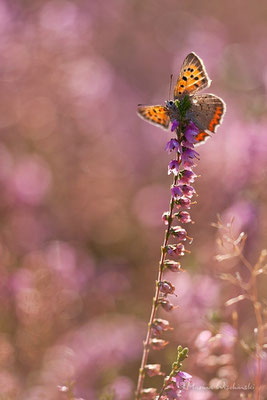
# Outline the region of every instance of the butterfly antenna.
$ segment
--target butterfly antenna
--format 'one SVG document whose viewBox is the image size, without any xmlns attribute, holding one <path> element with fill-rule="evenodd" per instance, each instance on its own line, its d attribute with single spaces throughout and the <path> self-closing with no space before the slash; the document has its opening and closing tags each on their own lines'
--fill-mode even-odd
<svg viewBox="0 0 267 400">
<path fill-rule="evenodd" d="M 172 88 L 173 74 L 170 75 L 170 79 L 169 92 L 168 99 L 170 99 L 171 91 Z"/>
</svg>

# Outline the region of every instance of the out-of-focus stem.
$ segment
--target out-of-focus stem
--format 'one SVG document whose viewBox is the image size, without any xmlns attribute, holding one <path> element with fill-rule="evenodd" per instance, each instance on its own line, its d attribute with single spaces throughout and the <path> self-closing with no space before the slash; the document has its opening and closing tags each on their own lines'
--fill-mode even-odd
<svg viewBox="0 0 267 400">
<path fill-rule="evenodd" d="M 256 268 L 252 266 L 243 254 L 242 251 L 239 251 L 239 257 L 243 264 L 247 267 L 251 274 L 250 281 L 251 293 L 250 298 L 253 305 L 257 324 L 257 331 L 256 354 L 256 362 L 255 385 L 255 400 L 260 400 L 260 391 L 262 370 L 261 353 L 264 341 L 264 334 L 263 321 L 261 311 L 261 305 L 258 299 L 258 294 Z"/>
<path fill-rule="evenodd" d="M 264 333 L 262 316 L 261 311 L 261 305 L 258 300 L 258 291 L 257 286 L 256 271 L 254 270 L 252 274 L 251 280 L 252 286 L 252 298 L 257 324 L 257 333 L 256 356 L 256 363 L 255 386 L 255 400 L 260 400 L 260 390 L 261 382 L 262 368 L 261 355 L 264 339 Z"/>
<path fill-rule="evenodd" d="M 163 272 L 164 268 L 164 263 L 166 255 L 166 246 L 167 246 L 170 234 L 170 231 L 173 219 L 173 211 L 175 202 L 173 197 L 170 202 L 169 211 L 169 216 L 167 230 L 166 228 L 163 244 L 161 248 L 161 257 L 160 257 L 158 273 L 155 291 L 155 295 L 154 295 L 151 313 L 148 325 L 148 328 L 146 338 L 144 342 L 144 347 L 141 365 L 139 372 L 136 394 L 136 399 L 140 398 L 143 387 L 144 380 L 145 376 L 145 372 L 144 368 L 147 363 L 150 347 L 150 342 L 152 334 L 152 324 L 154 320 L 158 303 L 160 292 L 159 283 L 162 279 Z M 173 185 L 176 185 L 178 179 L 178 175 L 174 176 Z"/>
</svg>

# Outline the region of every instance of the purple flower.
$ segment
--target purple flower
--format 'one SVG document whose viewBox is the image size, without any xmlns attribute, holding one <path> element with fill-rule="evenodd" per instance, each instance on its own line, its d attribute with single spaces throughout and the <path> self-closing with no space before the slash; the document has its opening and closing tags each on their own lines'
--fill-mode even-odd
<svg viewBox="0 0 267 400">
<path fill-rule="evenodd" d="M 172 122 L 171 130 L 172 132 L 176 130 L 177 129 L 179 125 L 179 121 L 175 120 Z"/>
<path fill-rule="evenodd" d="M 177 389 L 176 384 L 173 383 L 175 382 L 171 382 L 166 388 L 165 387 L 164 394 L 167 394 L 166 395 L 165 399 L 163 397 L 164 400 L 167 399 L 170 400 L 176 400 L 181 398 L 181 395 L 182 391 Z"/>
<path fill-rule="evenodd" d="M 162 219 L 165 224 L 168 225 L 170 218 L 170 212 L 166 211 L 168 212 L 164 212 L 162 216 Z"/>
<path fill-rule="evenodd" d="M 178 209 L 179 209 L 183 207 L 187 209 L 190 209 L 191 204 L 191 200 L 189 198 L 185 197 L 180 197 L 177 201 L 176 199 L 176 204 Z"/>
<path fill-rule="evenodd" d="M 212 336 L 212 333 L 208 330 L 204 330 L 200 332 L 195 341 L 195 345 L 200 349 L 200 351 L 205 348 L 208 348 L 210 342 L 209 342 Z"/>
<path fill-rule="evenodd" d="M 165 340 L 161 339 L 153 338 L 152 340 L 151 338 L 150 344 L 152 348 L 152 349 L 156 350 L 160 350 L 167 346 L 169 342 Z M 154 400 L 154 397 L 153 398 Z"/>
<path fill-rule="evenodd" d="M 158 304 L 160 304 L 165 311 L 169 312 L 178 307 L 176 306 L 175 306 L 169 302 L 166 298 L 163 297 L 158 300 Z"/>
<path fill-rule="evenodd" d="M 183 193 L 183 195 L 189 198 L 191 198 L 195 192 L 195 190 L 192 186 L 188 185 L 179 185 Z"/>
<path fill-rule="evenodd" d="M 169 321 L 159 318 L 156 319 L 155 318 L 151 326 L 153 331 L 153 333 L 155 336 L 159 335 L 163 332 L 170 330 L 174 330 L 173 329 L 170 325 Z"/>
<path fill-rule="evenodd" d="M 173 236 L 177 237 L 177 240 L 181 240 L 185 241 L 187 237 L 187 233 L 185 229 L 180 226 L 175 226 L 171 228 L 171 232 Z"/>
<path fill-rule="evenodd" d="M 178 150 L 180 146 L 180 145 L 177 139 L 172 138 L 170 141 L 168 141 L 165 147 L 165 150 L 169 153 L 176 149 Z"/>
<path fill-rule="evenodd" d="M 179 256 L 183 256 L 185 251 L 185 247 L 184 246 L 182 243 L 177 243 L 179 244 L 175 244 L 166 246 L 167 252 L 170 256 L 174 256 L 175 255 Z"/>
<path fill-rule="evenodd" d="M 192 149 L 194 148 L 194 144 L 189 142 L 185 140 L 184 139 L 181 143 L 180 147 L 184 148 L 188 148 Z M 181 154 L 181 151 L 180 152 Z"/>
<path fill-rule="evenodd" d="M 187 223 L 192 222 L 191 217 L 189 213 L 185 211 L 181 211 L 178 213 L 174 215 L 183 223 Z"/>
<path fill-rule="evenodd" d="M 148 376 L 150 377 L 162 375 L 166 375 L 160 370 L 161 366 L 160 364 L 148 364 L 145 366 L 145 370 Z"/>
<path fill-rule="evenodd" d="M 175 286 L 173 285 L 169 282 L 165 280 L 166 281 L 161 281 L 158 283 L 160 291 L 166 295 L 167 294 L 174 294 L 175 290 Z"/>
<path fill-rule="evenodd" d="M 226 347 L 226 348 L 230 348 L 235 344 L 237 337 L 237 333 L 236 329 L 229 324 L 225 323 L 221 326 L 220 330 L 221 338 L 222 345 Z"/>
<path fill-rule="evenodd" d="M 179 272 L 183 269 L 181 269 L 181 265 L 180 263 L 173 260 L 167 260 L 164 262 L 164 266 L 170 270 L 170 271 L 175 272 Z"/>
<path fill-rule="evenodd" d="M 185 372 L 181 371 L 179 371 L 176 376 L 176 384 L 178 389 L 182 389 L 186 387 L 184 386 L 189 383 L 189 382 L 192 378 L 193 377 L 189 374 Z"/>
<path fill-rule="evenodd" d="M 177 160 L 173 160 L 169 163 L 168 168 L 168 174 L 171 174 L 172 173 L 177 176 L 179 172 L 179 164 Z"/>
<path fill-rule="evenodd" d="M 196 143 L 196 139 L 195 137 L 199 132 L 199 131 L 195 124 L 191 121 L 190 121 L 185 130 L 184 134 L 187 142 L 192 144 Z"/>
<path fill-rule="evenodd" d="M 180 183 L 186 184 L 193 183 L 195 179 L 198 176 L 190 169 L 184 169 L 180 174 L 180 180 L 179 178 Z"/>
<path fill-rule="evenodd" d="M 155 399 L 155 398 L 157 394 L 157 389 L 155 388 L 145 388 L 147 389 L 143 389 L 141 393 L 142 395 L 142 399 L 147 400 L 151 400 Z"/>
<path fill-rule="evenodd" d="M 198 153 L 194 150 L 190 148 L 184 147 L 183 146 L 183 151 L 181 155 L 181 164 L 185 167 L 192 167 L 194 164 L 194 158 L 197 158 L 198 160 L 199 153 Z"/>
<path fill-rule="evenodd" d="M 163 394 L 167 396 L 166 399 L 171 400 L 181 399 L 182 390 L 179 388 L 177 386 L 175 377 L 170 378 L 170 377 L 165 378 L 168 379 L 168 384 L 166 387 Z"/>
<path fill-rule="evenodd" d="M 176 186 L 172 186 L 171 191 L 172 196 L 175 200 L 176 199 L 182 196 L 183 194 L 183 193 L 180 186 L 178 185 L 174 185 Z"/>
<path fill-rule="evenodd" d="M 185 372 L 181 371 L 176 375 L 178 375 L 184 380 L 188 380 L 192 379 L 192 376 L 189 374 Z"/>
</svg>

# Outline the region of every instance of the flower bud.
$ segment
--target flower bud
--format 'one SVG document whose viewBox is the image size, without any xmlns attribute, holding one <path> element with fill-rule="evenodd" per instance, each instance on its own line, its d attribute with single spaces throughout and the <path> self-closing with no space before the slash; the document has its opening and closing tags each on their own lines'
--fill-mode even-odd
<svg viewBox="0 0 267 400">
<path fill-rule="evenodd" d="M 199 159 L 199 153 L 192 149 L 193 148 L 183 147 L 183 150 L 181 156 L 181 163 L 183 167 L 189 167 L 191 168 L 194 164 L 194 158 Z"/>
<path fill-rule="evenodd" d="M 161 369 L 161 365 L 159 364 L 147 364 L 144 369 L 149 377 L 157 376 L 162 375 L 162 376 L 166 375 L 159 369 Z"/>
<path fill-rule="evenodd" d="M 187 198 L 192 198 L 193 194 L 195 193 L 195 189 L 191 186 L 187 184 L 183 184 L 185 185 L 180 185 L 181 190 L 184 196 L 189 197 Z"/>
<path fill-rule="evenodd" d="M 172 173 L 176 176 L 178 175 L 179 171 L 179 162 L 177 160 L 174 160 L 170 161 L 170 162 L 168 166 L 168 174 L 170 175 Z"/>
<path fill-rule="evenodd" d="M 191 375 L 187 373 L 182 371 L 178 371 L 178 372 L 175 377 L 176 381 L 177 388 L 184 389 L 182 388 L 186 388 L 186 386 L 190 381 L 192 378 L 192 376 Z"/>
<path fill-rule="evenodd" d="M 160 350 L 164 348 L 168 345 L 169 342 L 165 340 L 161 339 L 153 338 L 152 340 L 151 338 L 150 344 L 152 349 L 155 350 Z"/>
<path fill-rule="evenodd" d="M 175 226 L 171 228 L 170 231 L 173 236 L 177 237 L 178 240 L 184 240 L 182 241 L 186 240 L 187 234 L 186 230 L 184 229 L 180 226 Z"/>
<path fill-rule="evenodd" d="M 156 398 L 157 394 L 157 389 L 155 388 L 146 388 L 148 389 L 143 389 L 141 393 L 141 400 L 154 400 Z"/>
<path fill-rule="evenodd" d="M 185 211 L 181 211 L 179 212 L 174 214 L 174 216 L 178 218 L 182 223 L 187 223 L 192 222 L 191 217 L 189 213 Z"/>
<path fill-rule="evenodd" d="M 178 150 L 178 149 L 180 145 L 177 139 L 173 138 L 171 140 L 170 138 L 170 142 L 169 140 L 166 145 L 165 150 L 169 152 L 167 153 L 171 153 L 174 149 Z"/>
<path fill-rule="evenodd" d="M 159 335 L 163 332 L 170 330 L 174 330 L 173 329 L 170 325 L 169 321 L 163 319 L 157 318 L 156 320 L 155 318 L 151 326 L 152 330 L 154 335 Z"/>
<path fill-rule="evenodd" d="M 181 187 L 178 185 L 173 185 L 171 188 L 171 194 L 174 199 L 176 199 L 180 198 L 183 194 Z"/>
<path fill-rule="evenodd" d="M 170 218 L 170 214 L 167 210 L 167 212 L 164 212 L 162 216 L 162 219 L 166 226 L 167 225 L 168 225 L 169 222 L 171 217 Z"/>
<path fill-rule="evenodd" d="M 167 268 L 171 271 L 174 272 L 178 272 L 182 271 L 181 266 L 182 265 L 178 262 L 171 260 L 165 260 L 164 265 Z"/>
<path fill-rule="evenodd" d="M 174 294 L 175 290 L 175 286 L 173 286 L 170 282 L 166 281 L 162 281 L 158 282 L 158 283 L 160 291 L 166 295 L 169 294 Z"/>
<path fill-rule="evenodd" d="M 168 382 L 169 382 L 167 386 L 165 388 L 163 393 L 163 397 L 161 398 L 165 399 L 164 398 L 169 400 L 170 399 L 179 399 L 181 396 L 181 390 L 177 388 L 175 380 L 170 378 Z"/>
<path fill-rule="evenodd" d="M 178 256 L 183 256 L 185 251 L 185 248 L 183 244 L 181 243 L 177 243 L 179 244 L 167 245 L 166 247 L 167 253 L 171 256 L 177 255 Z"/>
<path fill-rule="evenodd" d="M 179 182 L 183 184 L 188 184 L 193 183 L 195 179 L 198 176 L 190 169 L 184 169 L 184 170 L 180 172 Z"/>
<path fill-rule="evenodd" d="M 175 131 L 178 127 L 179 125 L 179 121 L 175 119 L 172 121 L 171 130 L 171 132 Z"/>
<path fill-rule="evenodd" d="M 161 305 L 164 310 L 168 312 L 173 310 L 174 309 L 178 307 L 176 306 L 175 306 L 169 302 L 166 298 L 161 298 L 158 300 L 158 304 Z"/>
<path fill-rule="evenodd" d="M 187 209 L 190 209 L 191 204 L 191 200 L 187 197 L 183 197 L 185 196 L 181 197 L 177 200 L 176 201 L 177 208 L 179 209 L 183 207 Z"/>
</svg>

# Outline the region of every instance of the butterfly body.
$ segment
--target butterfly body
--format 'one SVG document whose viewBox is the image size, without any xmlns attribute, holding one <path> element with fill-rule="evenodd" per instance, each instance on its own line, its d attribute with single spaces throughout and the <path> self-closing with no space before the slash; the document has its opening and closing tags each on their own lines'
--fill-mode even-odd
<svg viewBox="0 0 267 400">
<path fill-rule="evenodd" d="M 195 53 L 190 53 L 184 60 L 177 82 L 174 89 L 174 100 L 167 100 L 165 106 L 160 105 L 150 106 L 138 106 L 138 112 L 139 116 L 145 119 L 149 122 L 157 125 L 167 130 L 171 122 L 175 120 L 179 120 L 179 111 L 175 104 L 175 100 L 182 101 L 185 96 L 188 96 L 191 104 L 188 111 L 186 112 L 185 119 L 193 121 L 200 131 L 196 138 L 199 144 L 204 142 L 211 134 L 215 132 L 217 127 L 221 124 L 226 107 L 222 99 L 212 94 L 205 94 L 199 95 L 197 92 L 209 86 L 211 82 L 207 74 L 202 61 Z"/>
</svg>

